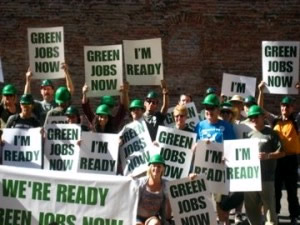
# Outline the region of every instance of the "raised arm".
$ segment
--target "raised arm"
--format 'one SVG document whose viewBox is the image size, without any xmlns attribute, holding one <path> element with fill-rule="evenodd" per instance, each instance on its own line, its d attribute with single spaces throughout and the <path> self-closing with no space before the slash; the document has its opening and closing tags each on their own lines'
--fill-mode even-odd
<svg viewBox="0 0 300 225">
<path fill-rule="evenodd" d="M 123 84 L 122 86 L 121 84 L 120 90 L 121 94 L 121 98 L 120 99 L 122 105 L 123 103 L 124 108 L 126 111 L 129 110 L 129 93 L 128 95 L 129 89 L 129 84 L 126 80 Z"/>
<path fill-rule="evenodd" d="M 166 114 L 169 106 L 169 92 L 167 88 L 166 83 L 163 79 L 161 82 L 162 93 L 163 95 L 163 101 L 161 109 L 161 113 L 164 114 Z"/>
<path fill-rule="evenodd" d="M 64 71 L 65 76 L 66 80 L 66 84 L 67 88 L 73 97 L 74 91 L 74 87 L 71 77 L 68 66 L 66 63 L 62 63 L 62 68 Z"/>
<path fill-rule="evenodd" d="M 30 66 L 27 71 L 25 76 L 26 80 L 25 86 L 24 89 L 24 94 L 30 94 L 31 92 L 31 84 L 32 76 L 32 72 L 30 68 Z"/>
</svg>

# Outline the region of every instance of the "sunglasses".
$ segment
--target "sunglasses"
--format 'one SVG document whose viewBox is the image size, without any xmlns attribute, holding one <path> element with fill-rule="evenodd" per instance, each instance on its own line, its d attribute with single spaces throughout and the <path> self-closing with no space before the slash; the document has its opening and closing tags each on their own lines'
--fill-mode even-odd
<svg viewBox="0 0 300 225">
<path fill-rule="evenodd" d="M 258 115 L 253 116 L 249 117 L 249 119 L 256 119 L 260 116 Z"/>
<path fill-rule="evenodd" d="M 157 105 L 158 103 L 158 101 L 149 99 L 146 99 L 146 102 L 150 104 L 152 103 L 153 105 Z"/>
</svg>

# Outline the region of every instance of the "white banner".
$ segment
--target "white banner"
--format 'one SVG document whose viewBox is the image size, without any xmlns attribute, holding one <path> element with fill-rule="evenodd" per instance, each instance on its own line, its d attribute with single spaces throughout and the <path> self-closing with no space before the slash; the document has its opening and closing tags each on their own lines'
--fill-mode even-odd
<svg viewBox="0 0 300 225">
<path fill-rule="evenodd" d="M 216 225 L 216 215 L 213 206 L 209 189 L 206 184 L 206 181 L 202 178 L 197 178 L 191 181 L 188 177 L 180 180 L 169 181 L 168 186 L 169 192 L 168 192 L 172 210 L 174 216 L 175 224 L 178 225 L 186 225 L 184 224 L 193 225 Z"/>
<path fill-rule="evenodd" d="M 46 124 L 66 124 L 68 123 L 67 118 L 68 120 L 67 116 L 48 116 L 47 119 Z"/>
<path fill-rule="evenodd" d="M 148 167 L 148 163 L 152 155 L 159 153 L 159 149 L 154 146 L 151 139 L 147 126 L 144 120 L 134 121 L 126 125 L 120 133 L 122 137 L 122 145 L 119 152 L 123 170 L 123 175 L 127 176 L 128 175 L 136 176 L 146 171 Z"/>
<path fill-rule="evenodd" d="M 275 94 L 298 94 L 298 91 L 295 86 L 297 82 L 299 82 L 299 41 L 262 41 L 262 52 L 263 80 L 266 84 L 265 92 Z"/>
<path fill-rule="evenodd" d="M 13 167 L 0 166 L 0 224 L 25 225 L 48 225 L 54 222 L 58 224 L 79 225 L 102 224 L 114 224 L 118 225 L 135 224 L 138 198 L 138 190 L 135 183 L 128 177 L 104 175 L 72 173 L 64 172 L 47 171 L 31 169 L 21 169 Z"/>
<path fill-rule="evenodd" d="M 190 129 L 194 130 L 196 126 L 199 121 L 199 118 L 196 107 L 194 103 L 195 102 L 191 102 L 185 105 L 187 109 L 188 113 L 186 123 Z M 167 113 L 166 118 L 164 121 L 164 125 L 168 127 L 174 127 L 175 125 L 175 120 L 173 114 L 174 108 L 176 107 L 172 107 L 168 109 Z"/>
<path fill-rule="evenodd" d="M 245 98 L 246 97 L 250 95 L 255 97 L 256 83 L 256 78 L 252 77 L 245 76 L 235 75 L 224 73 L 223 72 L 222 89 L 221 93 L 225 96 L 225 100 L 229 100 L 233 95 L 239 95 Z"/>
<path fill-rule="evenodd" d="M 166 167 L 165 165 L 165 170 L 164 177 L 169 180 L 178 179 L 188 176 L 191 165 L 192 158 L 193 154 L 192 149 L 196 141 L 196 134 L 194 133 L 184 131 L 170 128 L 162 126 L 159 126 L 156 137 L 156 141 L 159 145 L 160 149 L 160 153 L 163 157 L 165 161 Z"/>
<path fill-rule="evenodd" d="M 226 174 L 230 184 L 229 189 L 230 192 L 249 191 L 261 191 L 261 174 L 259 154 L 259 139 L 242 139 L 238 140 L 224 140 L 224 155 L 225 161 L 227 168 Z"/>
<path fill-rule="evenodd" d="M 14 128 L 4 128 L 3 131 L 2 140 L 4 141 L 4 145 L 2 148 L 2 153 L 3 165 L 15 166 L 20 167 L 37 168 L 41 169 L 42 161 L 42 145 L 41 128 L 22 129 Z"/>
<path fill-rule="evenodd" d="M 51 27 L 47 28 L 28 28 L 28 39 L 29 59 L 30 67 L 32 71 L 34 79 L 53 79 L 64 78 L 64 72 L 61 67 L 61 63 L 65 62 L 64 53 L 64 34 L 63 27 Z"/>
<path fill-rule="evenodd" d="M 3 83 L 4 82 L 4 78 L 2 65 L 1 56 L 0 59 L 0 82 Z"/>
<path fill-rule="evenodd" d="M 87 132 L 81 132 L 81 139 L 79 159 L 78 172 L 83 172 L 103 174 L 112 175 L 116 175 L 117 170 L 119 141 L 117 141 L 119 138 L 118 134 L 110 134 Z"/>
<path fill-rule="evenodd" d="M 223 157 L 223 144 L 212 142 L 208 144 L 204 141 L 198 141 L 195 156 L 193 172 L 201 175 L 205 177 L 208 188 L 211 193 L 228 194 L 229 190 L 229 183 L 226 177 L 226 171 L 225 164 L 222 159 Z"/>
<path fill-rule="evenodd" d="M 116 96 L 120 95 L 119 89 L 121 84 L 122 84 L 123 78 L 122 49 L 122 45 L 112 45 L 108 46 L 84 46 L 85 77 L 85 81 L 89 89 L 87 96 L 90 97 L 97 97 L 105 95 L 109 95 Z"/>
<path fill-rule="evenodd" d="M 126 78 L 130 85 L 160 85 L 163 78 L 163 68 L 161 39 L 157 38 L 156 39 L 138 40 L 123 40 Z"/>
<path fill-rule="evenodd" d="M 45 129 L 45 133 L 46 139 L 45 137 L 44 160 L 44 169 L 48 170 L 67 171 L 77 172 L 79 153 L 80 149 L 78 143 L 81 137 L 81 129 L 80 125 L 74 124 L 49 124 L 51 125 L 46 125 Z"/>
</svg>

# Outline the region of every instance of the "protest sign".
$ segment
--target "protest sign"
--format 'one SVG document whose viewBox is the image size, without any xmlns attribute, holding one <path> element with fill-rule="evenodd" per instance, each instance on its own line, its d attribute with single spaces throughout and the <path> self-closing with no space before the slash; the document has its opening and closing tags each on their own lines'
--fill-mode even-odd
<svg viewBox="0 0 300 225">
<path fill-rule="evenodd" d="M 248 133 L 254 129 L 254 128 L 253 124 L 249 121 L 247 120 L 243 120 L 245 121 L 241 121 L 243 122 L 238 124 L 233 124 L 233 126 L 237 139 L 241 139 L 248 138 Z"/>
<path fill-rule="evenodd" d="M 205 179 L 199 177 L 193 180 L 186 178 L 178 180 L 169 181 L 168 186 L 168 193 L 175 222 L 176 225 L 216 225 L 216 216 L 214 211 L 210 193 L 206 183 Z"/>
<path fill-rule="evenodd" d="M 81 139 L 82 139 L 80 147 L 79 159 L 78 172 L 82 172 L 97 173 L 102 174 L 115 175 L 117 171 L 118 155 L 119 141 L 118 143 L 119 136 L 116 134 L 110 134 L 87 132 L 81 132 Z"/>
<path fill-rule="evenodd" d="M 193 172 L 205 176 L 207 186 L 210 192 L 213 193 L 228 194 L 229 190 L 229 184 L 226 178 L 226 172 L 225 165 L 222 159 L 223 157 L 223 144 L 212 142 L 208 144 L 204 141 L 198 141 L 197 144 L 195 155 Z"/>
<path fill-rule="evenodd" d="M 29 59 L 30 67 L 32 71 L 34 79 L 53 79 L 64 78 L 64 72 L 61 67 L 61 63 L 65 62 L 64 55 L 64 36 L 63 27 L 51 27 L 47 28 L 28 28 L 28 39 Z"/>
<path fill-rule="evenodd" d="M 41 128 L 22 129 L 14 128 L 4 128 L 2 138 L 5 144 L 2 148 L 2 153 L 3 165 L 15 166 L 20 167 L 37 168 L 41 169 L 42 161 L 42 145 Z"/>
<path fill-rule="evenodd" d="M 122 84 L 123 78 L 122 49 L 122 45 L 111 45 L 109 46 L 85 46 L 84 49 L 85 71 L 85 82 L 89 88 L 87 94 L 88 97 L 97 97 L 106 95 L 110 95 L 115 96 L 120 95 L 119 89 L 121 84 Z"/>
<path fill-rule="evenodd" d="M 146 124 L 144 120 L 140 120 L 138 121 L 134 121 L 126 125 L 120 133 L 122 141 L 122 145 L 120 148 L 120 157 L 123 170 L 123 175 L 127 176 L 128 175 L 136 176 L 146 171 L 148 167 L 148 163 L 152 155 L 160 152 L 152 143 L 150 135 Z"/>
<path fill-rule="evenodd" d="M 196 141 L 196 134 L 189 132 L 170 128 L 162 126 L 159 126 L 156 137 L 156 141 L 159 145 L 160 149 L 160 153 L 163 157 L 165 161 L 165 170 L 164 177 L 169 180 L 178 179 L 188 176 L 191 164 L 193 154 L 192 149 Z"/>
<path fill-rule="evenodd" d="M 160 85 L 161 80 L 163 80 L 163 69 L 162 52 L 161 41 L 160 37 L 155 39 L 139 40 L 123 40 L 126 78 L 130 85 Z"/>
<path fill-rule="evenodd" d="M 229 182 L 229 192 L 248 191 L 261 191 L 261 173 L 259 155 L 259 139 L 242 139 L 238 140 L 224 140 L 224 155 L 226 167 L 226 175 Z"/>
<path fill-rule="evenodd" d="M 266 84 L 266 88 L 263 90 L 267 93 L 278 94 L 298 94 L 298 91 L 295 86 L 297 82 L 299 82 L 299 42 L 293 41 L 262 41 L 262 56 L 263 76 L 263 80 Z"/>
<path fill-rule="evenodd" d="M 29 169 L 25 168 L 21 170 L 19 168 L 0 166 L 0 224 L 11 225 L 47 225 L 51 224 L 80 225 L 112 224 L 117 225 L 135 224 L 138 198 L 137 187 L 133 180 L 127 177 L 90 174 L 81 174 L 65 173 L 54 171 L 48 171 Z"/>
<path fill-rule="evenodd" d="M 199 121 L 199 118 L 196 107 L 194 103 L 195 102 L 191 102 L 185 105 L 187 109 L 188 113 L 186 123 L 189 128 L 193 130 L 194 130 L 196 125 Z M 164 125 L 168 127 L 174 127 L 175 123 L 174 116 L 173 117 L 173 112 L 175 107 L 172 107 L 168 109 L 167 113 L 166 118 L 164 121 Z"/>
<path fill-rule="evenodd" d="M 45 126 L 45 135 L 44 164 L 44 169 L 49 170 L 67 171 L 71 171 L 76 172 L 77 170 L 79 154 L 79 148 L 78 141 L 80 140 L 81 128 L 78 124 L 50 124 Z"/>
<path fill-rule="evenodd" d="M 47 119 L 46 124 L 66 124 L 68 123 L 67 118 L 68 120 L 67 116 L 48 116 Z"/>
<path fill-rule="evenodd" d="M 1 56 L 0 58 L 0 82 L 3 83 L 4 82 L 4 78 L 2 66 Z"/>
<path fill-rule="evenodd" d="M 223 73 L 222 88 L 221 94 L 224 95 L 225 101 L 230 100 L 230 98 L 234 95 L 239 95 L 245 98 L 246 97 L 250 95 L 255 97 L 256 82 L 256 78 L 252 77 L 242 76 Z"/>
</svg>

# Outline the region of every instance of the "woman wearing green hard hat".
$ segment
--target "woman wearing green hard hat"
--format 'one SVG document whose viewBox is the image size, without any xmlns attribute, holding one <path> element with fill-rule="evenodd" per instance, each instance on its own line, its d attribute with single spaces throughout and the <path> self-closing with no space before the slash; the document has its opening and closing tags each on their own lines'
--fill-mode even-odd
<svg viewBox="0 0 300 225">
<path fill-rule="evenodd" d="M 99 133 L 115 133 L 117 132 L 112 125 L 111 120 L 111 111 L 108 105 L 104 104 L 102 104 L 98 106 L 96 110 L 96 116 L 93 121 L 93 131 Z"/>
<path fill-rule="evenodd" d="M 131 116 L 133 120 L 138 120 L 142 118 L 143 117 L 143 113 L 145 112 L 144 104 L 142 100 L 138 99 L 133 99 L 135 100 L 132 100 L 129 107 L 130 113 Z"/>
<path fill-rule="evenodd" d="M 167 220 L 171 219 L 171 209 L 169 200 L 167 192 L 167 180 L 163 179 L 162 177 L 164 173 L 165 163 L 163 157 L 159 154 L 154 154 L 150 159 L 149 163 L 149 167 L 147 171 L 147 176 L 138 179 L 139 193 L 139 198 L 137 214 L 136 225 L 161 225 L 165 224 Z"/>
</svg>

